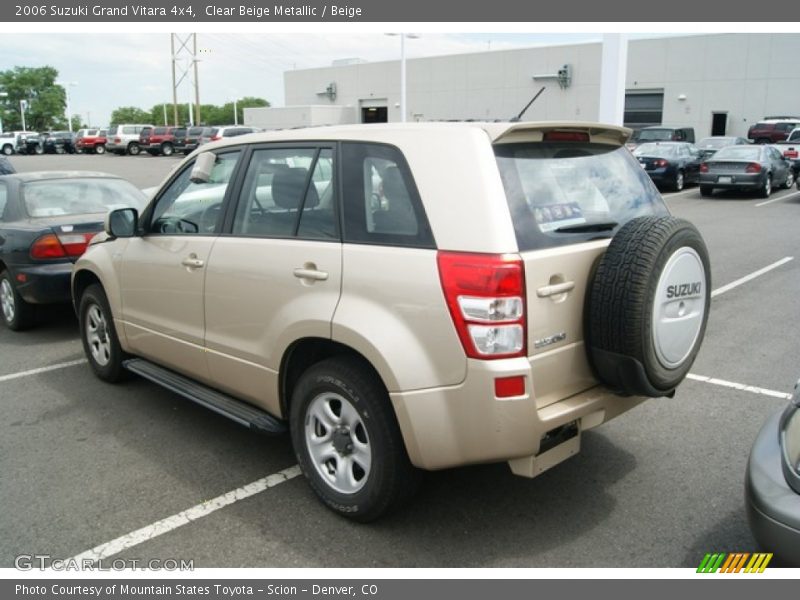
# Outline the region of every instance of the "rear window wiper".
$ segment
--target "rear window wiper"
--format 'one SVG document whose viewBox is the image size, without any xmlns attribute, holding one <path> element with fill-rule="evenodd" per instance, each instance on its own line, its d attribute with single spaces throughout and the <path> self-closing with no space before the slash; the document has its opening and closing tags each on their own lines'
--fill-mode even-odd
<svg viewBox="0 0 800 600">
<path fill-rule="evenodd" d="M 604 222 L 587 222 L 585 223 L 559 227 L 554 230 L 557 233 L 574 233 L 593 232 L 608 231 L 613 229 L 618 226 L 618 223 L 614 221 L 606 221 Z"/>
</svg>

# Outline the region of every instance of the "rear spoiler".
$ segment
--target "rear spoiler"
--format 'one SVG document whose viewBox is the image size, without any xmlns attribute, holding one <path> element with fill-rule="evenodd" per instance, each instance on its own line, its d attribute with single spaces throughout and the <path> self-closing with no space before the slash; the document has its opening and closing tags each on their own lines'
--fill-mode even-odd
<svg viewBox="0 0 800 600">
<path fill-rule="evenodd" d="M 521 142 L 533 142 L 542 141 L 543 135 L 547 132 L 555 131 L 574 132 L 584 132 L 589 134 L 591 143 L 603 143 L 621 146 L 626 143 L 633 133 L 632 129 L 619 126 L 594 123 L 583 123 L 573 122 L 526 122 L 510 124 L 499 130 L 488 130 L 493 143 L 497 144 Z"/>
</svg>

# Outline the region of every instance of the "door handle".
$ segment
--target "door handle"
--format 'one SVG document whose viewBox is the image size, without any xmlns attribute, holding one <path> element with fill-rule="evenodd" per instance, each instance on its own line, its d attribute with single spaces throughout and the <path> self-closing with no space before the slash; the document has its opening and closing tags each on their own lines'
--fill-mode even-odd
<svg viewBox="0 0 800 600">
<path fill-rule="evenodd" d="M 317 281 L 323 281 L 328 279 L 328 273 L 314 269 L 304 268 L 296 268 L 293 272 L 294 276 L 301 279 L 307 279 Z"/>
<path fill-rule="evenodd" d="M 566 281 L 566 282 L 544 286 L 540 288 L 538 288 L 536 292 L 538 297 L 543 298 L 568 293 L 574 289 L 575 285 L 574 281 Z"/>
<path fill-rule="evenodd" d="M 190 269 L 202 268 L 204 265 L 204 261 L 197 258 L 196 254 L 189 254 L 189 257 L 183 259 L 181 263 L 184 266 Z"/>
</svg>

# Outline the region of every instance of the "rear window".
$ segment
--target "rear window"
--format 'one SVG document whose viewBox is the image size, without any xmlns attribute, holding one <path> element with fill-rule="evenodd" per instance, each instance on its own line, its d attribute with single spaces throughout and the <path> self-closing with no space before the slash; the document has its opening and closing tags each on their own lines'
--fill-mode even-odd
<svg viewBox="0 0 800 600">
<path fill-rule="evenodd" d="M 643 142 L 646 141 L 668 141 L 672 139 L 673 135 L 673 129 L 645 129 L 640 132 L 637 141 Z"/>
<path fill-rule="evenodd" d="M 662 199 L 649 177 L 627 149 L 605 144 L 577 143 L 521 143 L 495 145 L 495 155 L 505 189 L 519 248 L 524 251 L 558 246 L 610 236 L 622 225 L 635 217 L 669 214 Z M 599 223 L 601 231 L 579 230 Z M 606 230 L 601 224 L 617 223 Z"/>
<path fill-rule="evenodd" d="M 697 144 L 700 148 L 717 149 L 730 145 L 736 144 L 736 138 L 704 138 Z"/>
<path fill-rule="evenodd" d="M 663 158 L 675 157 L 677 154 L 677 146 L 648 143 L 647 144 L 643 144 L 636 148 L 633 152 L 635 156 L 645 156 Z"/>
<path fill-rule="evenodd" d="M 104 213 L 112 209 L 130 207 L 141 209 L 147 200 L 143 193 L 126 180 L 119 179 L 87 178 L 72 178 L 70 179 L 37 181 L 25 183 L 22 188 L 22 194 L 27 214 L 34 218 L 97 213 Z"/>
<path fill-rule="evenodd" d="M 755 161 L 760 159 L 761 148 L 741 145 L 737 146 L 731 146 L 720 150 L 713 156 L 714 160 L 730 159 L 731 160 L 751 160 Z"/>
</svg>

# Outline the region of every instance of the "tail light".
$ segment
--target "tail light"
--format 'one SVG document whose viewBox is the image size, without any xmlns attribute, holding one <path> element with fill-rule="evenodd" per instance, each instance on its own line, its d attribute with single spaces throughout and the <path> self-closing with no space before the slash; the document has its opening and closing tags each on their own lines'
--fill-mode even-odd
<svg viewBox="0 0 800 600">
<path fill-rule="evenodd" d="M 746 167 L 745 172 L 751 174 L 755 174 L 760 173 L 762 169 L 761 164 L 757 163 L 749 163 Z"/>
<path fill-rule="evenodd" d="M 784 152 L 784 157 L 786 158 L 793 159 L 797 159 L 798 157 L 798 152 L 795 148 L 791 148 L 785 151 Z"/>
<path fill-rule="evenodd" d="M 523 260 L 517 255 L 476 254 L 439 251 L 437 258 L 440 278 L 450 314 L 467 357 L 485 360 L 525 356 L 526 351 L 525 286 Z"/>
<path fill-rule="evenodd" d="M 46 234 L 40 237 L 31 245 L 30 252 L 31 257 L 37 260 L 58 258 L 77 257 L 82 255 L 85 251 L 89 242 L 94 236 L 96 232 L 90 233 Z"/>
<path fill-rule="evenodd" d="M 117 137 L 115 137 L 114 140 L 115 143 L 121 143 L 121 138 Z"/>
<path fill-rule="evenodd" d="M 701 173 L 708 173 L 709 171 L 709 167 L 707 163 L 703 162 L 700 166 L 699 169 Z"/>
<path fill-rule="evenodd" d="M 657 159 L 653 161 L 653 166 L 657 168 L 661 168 L 669 166 L 668 165 L 668 161 L 664 159 Z"/>
<path fill-rule="evenodd" d="M 590 137 L 587 132 L 571 131 L 548 131 L 543 134 L 543 141 L 548 142 L 590 142 Z"/>
<path fill-rule="evenodd" d="M 210 141 L 218 141 L 222 139 L 223 138 L 219 135 L 215 135 L 210 138 Z"/>
</svg>

